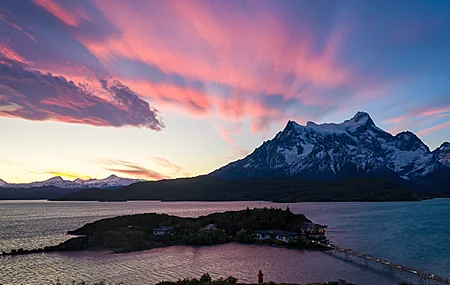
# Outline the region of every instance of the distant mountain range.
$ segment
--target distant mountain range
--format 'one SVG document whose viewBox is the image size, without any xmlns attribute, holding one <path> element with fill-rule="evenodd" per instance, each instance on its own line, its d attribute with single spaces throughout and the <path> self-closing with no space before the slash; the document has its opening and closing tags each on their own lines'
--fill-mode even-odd
<svg viewBox="0 0 450 285">
<path fill-rule="evenodd" d="M 63 179 L 59 176 L 50 178 L 49 180 L 27 183 L 8 183 L 0 179 L 0 188 L 12 188 L 16 189 L 31 188 L 50 187 L 54 187 L 64 189 L 82 189 L 91 188 L 110 189 L 123 187 L 138 182 L 143 182 L 147 180 L 138 179 L 122 178 L 115 175 L 110 175 L 109 177 L 102 179 L 91 179 L 85 180 L 78 178 L 72 181 Z"/>
<path fill-rule="evenodd" d="M 289 120 L 284 130 L 280 132 L 271 140 L 265 142 L 244 158 L 229 164 L 214 171 L 210 175 L 229 179 L 266 177 L 293 177 L 310 180 L 333 180 L 346 178 L 371 177 L 388 179 L 418 190 L 427 191 L 449 190 L 446 182 L 450 176 L 450 143 L 446 142 L 432 152 L 414 133 L 406 131 L 394 136 L 376 126 L 368 113 L 358 112 L 354 117 L 339 124 L 332 123 L 320 124 L 309 122 L 304 126 Z"/>
</svg>

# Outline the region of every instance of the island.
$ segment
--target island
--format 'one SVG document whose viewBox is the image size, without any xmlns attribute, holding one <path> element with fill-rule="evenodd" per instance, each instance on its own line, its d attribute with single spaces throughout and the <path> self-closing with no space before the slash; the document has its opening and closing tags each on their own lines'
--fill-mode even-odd
<svg viewBox="0 0 450 285">
<path fill-rule="evenodd" d="M 250 209 L 217 213 L 195 218 L 185 218 L 164 214 L 151 213 L 122 216 L 104 219 L 87 224 L 80 228 L 69 232 L 74 237 L 58 245 L 30 250 L 20 249 L 1 253 L 5 255 L 11 255 L 41 252 L 87 250 L 109 250 L 115 252 L 127 252 L 145 250 L 160 247 L 179 245 L 216 245 L 230 242 L 268 244 L 298 248 L 327 249 L 320 245 L 328 243 L 325 234 L 326 226 L 313 223 L 302 214 L 294 214 L 289 208 L 285 210 L 273 208 L 258 208 Z"/>
</svg>

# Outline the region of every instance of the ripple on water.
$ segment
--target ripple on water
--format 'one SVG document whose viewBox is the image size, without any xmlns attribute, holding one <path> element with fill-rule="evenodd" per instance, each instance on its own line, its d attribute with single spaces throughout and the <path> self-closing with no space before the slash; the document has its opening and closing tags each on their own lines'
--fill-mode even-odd
<svg viewBox="0 0 450 285">
<path fill-rule="evenodd" d="M 57 279 L 68 283 L 74 280 L 83 280 L 93 282 L 104 280 L 120 282 L 121 280 L 127 284 L 152 284 L 166 280 L 175 280 L 186 277 L 197 277 L 206 272 L 210 273 L 214 277 L 225 277 L 233 275 L 243 282 L 256 282 L 258 269 L 265 273 L 266 280 L 274 280 L 278 282 L 297 282 L 330 281 L 347 276 L 348 280 L 357 280 L 361 284 L 395 284 L 395 278 L 355 266 L 341 261 L 326 253 L 314 251 L 303 251 L 272 247 L 267 246 L 243 245 L 232 243 L 227 245 L 198 247 L 180 246 L 157 249 L 133 253 L 117 254 L 112 254 L 105 252 L 85 252 L 38 254 L 22 256 L 8 257 L 4 260 L 6 265 L 1 274 L 4 284 L 48 284 Z"/>
<path fill-rule="evenodd" d="M 448 276 L 450 265 L 449 229 L 447 222 L 450 218 L 450 199 L 437 199 L 422 202 L 370 203 L 306 203 L 278 204 L 262 202 L 136 202 L 118 203 L 72 202 L 0 201 L 0 251 L 21 248 L 33 248 L 57 244 L 67 239 L 66 232 L 98 219 L 120 215 L 153 212 L 194 217 L 211 213 L 258 207 L 271 206 L 284 208 L 289 206 L 294 213 L 303 213 L 315 222 L 329 225 L 328 237 L 339 245 L 442 275 Z M 310 251 L 305 252 L 278 248 L 232 244 L 211 247 L 173 247 L 126 254 L 111 254 L 104 252 L 86 252 L 39 254 L 0 258 L 0 284 L 48 284 L 57 279 L 69 281 L 74 280 L 100 281 L 105 280 L 124 281 L 128 284 L 150 284 L 169 279 L 175 280 L 184 277 L 196 277 L 208 271 L 213 277 L 225 277 L 231 274 L 244 282 L 254 282 L 257 271 L 262 269 L 268 280 L 279 282 L 301 282 L 326 281 L 343 278 L 358 284 L 396 284 L 395 277 L 373 271 L 369 268 L 339 259 L 327 253 Z"/>
</svg>

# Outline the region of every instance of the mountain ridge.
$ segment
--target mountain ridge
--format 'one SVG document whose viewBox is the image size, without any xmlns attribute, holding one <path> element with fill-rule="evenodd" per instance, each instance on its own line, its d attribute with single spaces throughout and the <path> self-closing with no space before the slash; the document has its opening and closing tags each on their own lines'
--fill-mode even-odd
<svg viewBox="0 0 450 285">
<path fill-rule="evenodd" d="M 59 176 L 52 177 L 46 180 L 27 183 L 8 183 L 0 178 L 0 187 L 10 189 L 10 188 L 19 189 L 35 188 L 50 187 L 56 187 L 62 189 L 79 189 L 92 188 L 109 189 L 122 187 L 127 186 L 134 183 L 147 181 L 142 179 L 122 178 L 113 174 L 103 179 L 92 178 L 85 180 L 78 178 L 71 180 L 65 180 Z"/>
<path fill-rule="evenodd" d="M 262 177 L 294 177 L 302 179 L 323 180 L 330 180 L 359 177 L 371 177 L 386 178 L 400 183 L 433 188 L 440 190 L 444 184 L 443 178 L 445 173 L 450 174 L 450 169 L 446 164 L 447 158 L 450 163 L 450 144 L 447 152 L 447 144 L 443 144 L 444 148 L 439 148 L 435 154 L 414 133 L 407 131 L 393 135 L 376 126 L 369 114 L 365 112 L 357 112 L 353 117 L 341 123 L 329 123 L 317 124 L 313 122 L 307 122 L 305 126 L 289 120 L 284 129 L 276 134 L 274 138 L 264 142 L 249 155 L 239 160 L 230 163 L 214 171 L 208 175 L 232 179 Z M 441 153 L 442 159 L 438 158 L 437 152 Z"/>
</svg>

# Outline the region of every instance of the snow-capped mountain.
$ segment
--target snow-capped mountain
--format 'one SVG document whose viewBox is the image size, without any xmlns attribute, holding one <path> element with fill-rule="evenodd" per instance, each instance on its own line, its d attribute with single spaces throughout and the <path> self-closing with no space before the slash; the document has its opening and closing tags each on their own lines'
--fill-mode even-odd
<svg viewBox="0 0 450 285">
<path fill-rule="evenodd" d="M 5 188 L 29 188 L 42 187 L 53 186 L 59 188 L 72 189 L 95 188 L 107 189 L 123 187 L 138 182 L 142 182 L 146 180 L 137 179 L 123 178 L 114 175 L 110 175 L 109 177 L 102 179 L 91 179 L 85 180 L 78 178 L 72 181 L 68 180 L 65 180 L 58 176 L 57 177 L 53 177 L 47 180 L 29 183 L 22 183 L 18 184 L 12 183 L 7 183 L 0 179 L 0 187 Z"/>
<path fill-rule="evenodd" d="M 417 181 L 444 167 L 424 143 L 414 134 L 410 132 L 403 132 L 394 136 L 376 126 L 370 116 L 364 112 L 358 112 L 354 117 L 339 124 L 332 123 L 320 124 L 309 122 L 304 126 L 292 121 L 288 122 L 284 130 L 280 132 L 271 140 L 265 142 L 245 158 L 231 163 L 215 171 L 211 175 L 227 178 L 260 177 L 289 176 L 305 179 L 336 179 L 350 177 L 381 177 L 411 181 Z"/>
<path fill-rule="evenodd" d="M 444 142 L 442 145 L 435 150 L 434 149 L 433 153 L 437 158 L 439 161 L 439 162 L 448 167 L 450 167 L 450 143 L 448 142 Z"/>
</svg>

